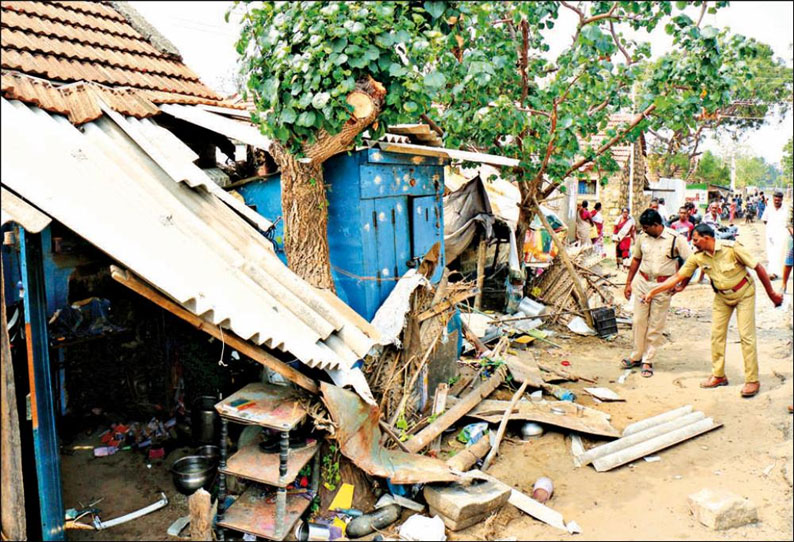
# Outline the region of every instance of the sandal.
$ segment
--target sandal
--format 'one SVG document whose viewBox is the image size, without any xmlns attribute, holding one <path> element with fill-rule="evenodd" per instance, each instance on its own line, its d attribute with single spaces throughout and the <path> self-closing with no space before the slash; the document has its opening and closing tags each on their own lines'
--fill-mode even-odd
<svg viewBox="0 0 794 542">
<path fill-rule="evenodd" d="M 643 363 L 642 366 L 641 372 L 641 376 L 647 378 L 652 377 L 654 373 L 653 366 L 651 363 Z"/>
<path fill-rule="evenodd" d="M 640 367 L 642 363 L 641 360 L 636 361 L 632 361 L 628 358 L 624 358 L 621 362 L 621 367 L 624 369 L 628 369 Z"/>
</svg>

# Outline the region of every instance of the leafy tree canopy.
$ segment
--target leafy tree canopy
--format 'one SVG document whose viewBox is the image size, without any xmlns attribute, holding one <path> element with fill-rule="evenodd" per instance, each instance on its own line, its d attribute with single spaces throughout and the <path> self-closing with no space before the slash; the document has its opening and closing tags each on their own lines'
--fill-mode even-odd
<svg viewBox="0 0 794 542">
<path fill-rule="evenodd" d="M 697 182 L 702 182 L 724 186 L 730 185 L 730 168 L 721 157 L 714 154 L 710 151 L 706 151 L 700 159 L 694 173 L 694 180 Z"/>
<path fill-rule="evenodd" d="M 793 140 L 790 138 L 783 148 L 783 156 L 781 161 L 782 169 L 782 179 L 785 185 L 791 185 L 794 180 L 794 172 L 792 156 L 792 152 Z"/>
</svg>

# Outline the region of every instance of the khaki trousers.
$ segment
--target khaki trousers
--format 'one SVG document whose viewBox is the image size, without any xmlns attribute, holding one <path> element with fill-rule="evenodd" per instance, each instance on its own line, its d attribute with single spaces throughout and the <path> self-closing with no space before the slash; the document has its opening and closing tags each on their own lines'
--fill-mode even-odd
<svg viewBox="0 0 794 542">
<path fill-rule="evenodd" d="M 728 294 L 715 293 L 713 305 L 711 339 L 712 361 L 712 374 L 717 377 L 725 377 L 725 356 L 727 333 L 729 322 L 735 308 L 737 315 L 737 321 L 744 363 L 746 383 L 758 382 L 758 371 L 757 348 L 755 318 L 755 288 L 752 281 L 748 276 L 748 282 L 739 291 Z"/>
<path fill-rule="evenodd" d="M 657 283 L 648 281 L 638 272 L 632 284 L 634 298 L 633 311 L 633 336 L 634 348 L 629 359 L 633 361 L 641 360 L 646 363 L 652 363 L 657 349 L 660 345 L 672 296 L 671 292 L 665 292 L 654 297 L 649 304 L 640 302 L 644 297 Z"/>
</svg>

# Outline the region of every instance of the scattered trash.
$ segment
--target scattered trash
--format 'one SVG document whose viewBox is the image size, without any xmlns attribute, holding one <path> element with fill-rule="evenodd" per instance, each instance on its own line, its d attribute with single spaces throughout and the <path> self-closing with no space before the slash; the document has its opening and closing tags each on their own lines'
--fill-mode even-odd
<svg viewBox="0 0 794 542">
<path fill-rule="evenodd" d="M 542 390 L 538 390 L 529 394 L 531 401 L 536 403 L 539 402 L 543 401 L 542 394 Z"/>
<path fill-rule="evenodd" d="M 583 318 L 579 316 L 575 316 L 567 325 L 568 328 L 575 333 L 586 336 L 596 335 L 596 331 L 589 327 Z"/>
<path fill-rule="evenodd" d="M 93 449 L 93 453 L 94 457 L 104 457 L 112 455 L 116 453 L 120 448 L 113 446 L 100 446 L 102 447 L 97 447 Z"/>
<path fill-rule="evenodd" d="M 299 541 L 315 541 L 334 540 L 342 537 L 342 530 L 337 526 L 303 521 L 299 521 L 294 530 L 295 538 Z M 252 540 L 256 540 L 255 536 Z"/>
<path fill-rule="evenodd" d="M 674 474 L 673 479 L 678 480 L 682 479 L 683 477 L 680 475 L 675 475 Z"/>
<path fill-rule="evenodd" d="M 93 523 L 95 528 L 98 530 L 103 530 L 125 523 L 143 516 L 167 506 L 169 502 L 167 496 L 161 492 L 161 499 L 154 503 L 137 511 L 119 517 L 105 522 L 101 521 L 99 516 L 95 515 Z"/>
<path fill-rule="evenodd" d="M 657 455 L 653 455 L 655 456 L 645 456 L 643 459 L 647 462 L 657 462 L 661 461 L 661 457 Z"/>
<path fill-rule="evenodd" d="M 351 484 L 343 483 L 337 492 L 329 507 L 329 511 L 334 511 L 340 509 L 347 509 L 351 508 L 354 494 L 354 486 Z"/>
<path fill-rule="evenodd" d="M 180 532 L 190 523 L 190 515 L 186 515 L 175 520 L 168 528 L 167 533 L 169 536 L 178 537 Z"/>
<path fill-rule="evenodd" d="M 626 380 L 626 378 L 632 373 L 631 369 L 625 369 L 617 381 L 620 384 L 624 384 Z"/>
<path fill-rule="evenodd" d="M 773 463 L 764 468 L 763 472 L 762 470 L 763 476 L 767 477 L 771 472 L 774 468 L 776 464 L 776 463 L 777 462 Z"/>
<path fill-rule="evenodd" d="M 547 502 L 551 497 L 553 493 L 553 482 L 547 477 L 541 477 L 534 483 L 533 488 L 532 497 L 537 501 L 541 503 Z"/>
<path fill-rule="evenodd" d="M 488 432 L 489 428 L 489 424 L 485 422 L 480 422 L 466 425 L 460 432 L 457 437 L 457 440 L 462 443 L 469 445 L 476 443 L 482 436 Z"/>
<path fill-rule="evenodd" d="M 595 388 L 584 388 L 584 391 L 590 395 L 602 401 L 625 401 L 625 399 L 621 398 L 618 394 L 611 390 L 607 388 L 601 387 Z"/>
<path fill-rule="evenodd" d="M 400 526 L 399 533 L 401 539 L 412 541 L 446 541 L 445 529 L 445 525 L 442 519 L 437 515 L 432 518 L 417 514 L 410 517 Z"/>
</svg>

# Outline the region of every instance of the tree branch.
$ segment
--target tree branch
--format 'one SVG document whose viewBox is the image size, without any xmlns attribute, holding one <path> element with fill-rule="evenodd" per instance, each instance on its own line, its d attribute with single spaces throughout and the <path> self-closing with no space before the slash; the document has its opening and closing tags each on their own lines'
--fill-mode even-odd
<svg viewBox="0 0 794 542">
<path fill-rule="evenodd" d="M 617 143 L 629 132 L 633 129 L 648 115 L 656 109 L 655 104 L 652 104 L 635 117 L 626 129 L 617 134 L 612 138 L 601 146 L 596 152 L 595 156 L 591 158 L 583 158 L 574 163 L 566 172 L 563 176 L 563 178 L 567 177 L 572 173 L 581 168 L 582 166 L 591 162 L 597 157 L 601 155 Z M 545 199 L 556 187 L 556 182 L 543 191 L 542 198 Z"/>
<path fill-rule="evenodd" d="M 633 61 L 630 55 L 623 45 L 621 44 L 617 35 L 614 28 L 614 24 L 611 20 L 609 23 L 610 31 L 615 43 L 618 48 L 623 54 L 626 59 L 627 65 L 632 65 Z"/>
<path fill-rule="evenodd" d="M 521 21 L 522 44 L 520 52 L 520 65 L 522 85 L 521 92 L 521 103 L 523 104 L 527 97 L 529 82 L 527 70 L 528 69 L 529 27 L 528 23 L 525 19 Z"/>
<path fill-rule="evenodd" d="M 563 0 L 561 0 L 560 3 L 563 7 L 565 7 L 570 10 L 574 11 L 579 16 L 580 22 L 580 27 L 585 18 L 584 14 L 581 10 L 574 6 Z"/>
<path fill-rule="evenodd" d="M 548 118 L 552 117 L 551 116 L 548 112 L 537 110 L 529 108 L 519 106 L 515 108 L 519 111 L 526 112 L 535 115 L 539 115 L 544 116 Z"/>
<path fill-rule="evenodd" d="M 590 17 L 580 22 L 580 27 L 590 23 L 605 19 L 611 19 L 618 6 L 618 2 L 614 2 L 612 6 L 608 12 Z"/>
<path fill-rule="evenodd" d="M 700 28 L 701 23 L 707 10 L 707 6 L 708 2 L 704 0 L 701 10 L 696 26 L 698 28 Z"/>
</svg>

